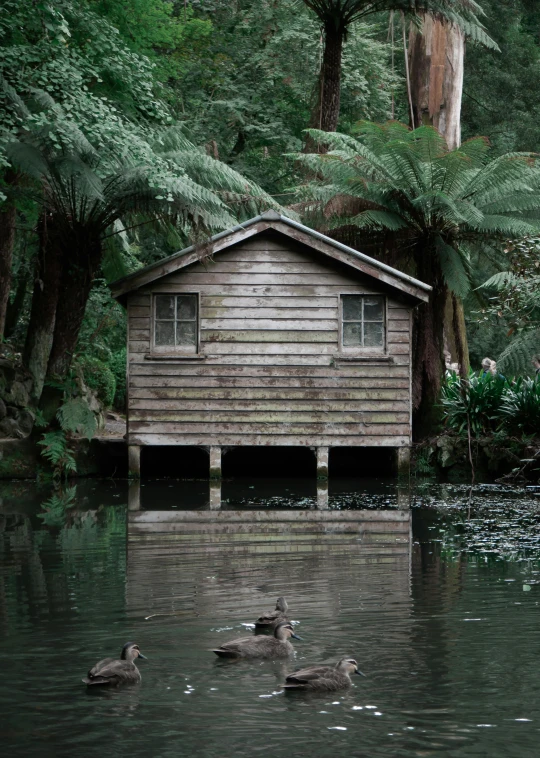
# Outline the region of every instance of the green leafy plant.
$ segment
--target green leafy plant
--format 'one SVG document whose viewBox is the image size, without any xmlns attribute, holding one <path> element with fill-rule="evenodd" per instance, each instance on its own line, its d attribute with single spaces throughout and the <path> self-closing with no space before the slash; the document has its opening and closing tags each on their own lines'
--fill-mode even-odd
<svg viewBox="0 0 540 758">
<path fill-rule="evenodd" d="M 113 403 L 113 407 L 121 411 L 125 409 L 126 401 L 126 374 L 127 350 L 124 346 L 122 349 L 113 353 L 109 363 L 110 368 L 114 375 L 116 383 L 116 389 Z"/>
<path fill-rule="evenodd" d="M 62 404 L 57 413 L 57 418 L 63 432 L 78 434 L 91 440 L 97 429 L 97 423 L 95 415 L 83 397 L 73 397 L 68 399 Z"/>
<path fill-rule="evenodd" d="M 500 410 L 500 414 L 509 430 L 518 431 L 522 433 L 540 434 L 540 380 L 520 377 L 516 382 L 505 391 Z"/>
<path fill-rule="evenodd" d="M 98 399 L 105 408 L 109 408 L 112 404 L 115 396 L 116 388 L 116 379 L 114 374 L 110 367 L 105 363 L 97 358 L 87 355 L 83 355 L 77 359 L 75 367 L 80 369 L 85 383 L 96 395 Z"/>
<path fill-rule="evenodd" d="M 76 473 L 76 462 L 70 447 L 64 431 L 60 429 L 44 433 L 43 438 L 36 443 L 42 448 L 42 455 L 51 465 L 53 469 L 53 479 L 55 483 L 59 483 L 70 475 Z"/>
<path fill-rule="evenodd" d="M 506 380 L 499 376 L 494 376 L 489 373 L 479 374 L 471 373 L 466 381 L 461 379 L 453 372 L 447 376 L 441 392 L 441 400 L 444 411 L 444 421 L 445 427 L 461 434 L 470 432 L 472 436 L 477 437 L 495 430 L 501 422 L 500 410 L 505 390 L 508 386 Z"/>
<path fill-rule="evenodd" d="M 314 222 L 337 238 L 392 265 L 404 268 L 432 287 L 429 302 L 416 309 L 416 340 L 413 355 L 413 401 L 417 434 L 429 429 L 444 374 L 444 331 L 446 307 L 449 295 L 459 303 L 471 290 L 473 253 L 483 260 L 487 258 L 505 263 L 504 241 L 535 234 L 537 226 L 534 216 L 540 209 L 540 174 L 534 153 L 511 153 L 491 158 L 489 143 L 483 138 L 472 139 L 449 151 L 445 139 L 434 128 L 425 126 L 412 130 L 403 124 L 392 122 L 383 125 L 361 122 L 356 140 L 348 135 L 308 130 L 313 139 L 331 148 L 325 155 L 297 154 L 293 158 L 305 166 L 316 179 L 297 191 Z"/>
</svg>

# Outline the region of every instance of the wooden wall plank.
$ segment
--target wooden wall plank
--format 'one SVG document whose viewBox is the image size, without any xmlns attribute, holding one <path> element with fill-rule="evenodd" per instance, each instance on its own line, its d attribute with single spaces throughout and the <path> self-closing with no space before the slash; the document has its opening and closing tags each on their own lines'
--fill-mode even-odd
<svg viewBox="0 0 540 758">
<path fill-rule="evenodd" d="M 256 387 L 248 389 L 238 388 L 178 388 L 165 387 L 161 388 L 133 388 L 130 392 L 131 399 L 141 398 L 170 399 L 191 399 L 204 398 L 250 400 L 270 400 L 274 399 L 291 401 L 298 400 L 353 400 L 406 399 L 408 395 L 408 389 L 360 389 L 356 390 L 345 389 L 341 390 L 325 388 L 321 389 L 303 389 L 287 388 L 277 389 Z"/>
<path fill-rule="evenodd" d="M 337 322 L 335 331 L 307 331 L 275 330 L 256 331 L 257 322 L 251 322 L 252 330 L 240 331 L 242 330 L 206 329 L 204 323 L 200 333 L 202 343 L 226 342 L 231 343 L 305 343 L 330 343 L 334 345 L 334 350 L 337 350 L 338 341 Z M 202 352 L 212 353 L 213 347 L 207 347 Z M 306 322 L 311 326 L 314 322 Z"/>
<path fill-rule="evenodd" d="M 319 310 L 328 308 L 337 309 L 337 299 L 336 295 L 315 297 L 309 296 L 274 296 L 270 295 L 264 296 L 260 295 L 244 296 L 219 296 L 202 293 L 202 305 L 203 317 L 205 309 L 231 309 L 235 310 L 246 309 L 250 310 L 257 309 L 271 309 L 271 314 L 277 309 L 310 309 Z M 265 313 L 260 315 L 265 318 Z"/>
<path fill-rule="evenodd" d="M 338 326 L 337 318 L 317 319 L 288 319 L 242 318 L 238 319 L 232 318 L 217 319 L 211 318 L 201 318 L 201 329 L 224 330 L 243 330 L 247 329 L 264 330 L 300 330 L 298 331 L 311 330 L 315 331 L 324 330 L 337 330 Z"/>
<path fill-rule="evenodd" d="M 220 322 L 219 328 L 237 328 L 227 324 L 221 326 L 221 322 L 225 322 L 231 320 L 256 320 L 268 319 L 280 322 L 284 320 L 302 320 L 333 319 L 337 322 L 338 314 L 337 301 L 325 307 L 314 308 L 256 307 L 204 307 L 205 299 L 203 296 L 203 306 L 201 310 L 202 321 L 215 320 Z"/>
<path fill-rule="evenodd" d="M 318 276 L 313 277 L 314 281 L 310 283 L 303 280 L 293 286 L 282 281 L 278 282 L 274 277 L 266 277 L 273 280 L 269 283 L 254 283 L 246 273 L 245 280 L 236 284 L 227 283 L 226 288 L 221 281 L 222 276 L 218 274 L 212 281 L 205 282 L 203 281 L 187 283 L 187 280 L 175 283 L 170 283 L 166 280 L 161 280 L 152 285 L 149 291 L 170 293 L 172 291 L 180 293 L 185 292 L 204 291 L 205 295 L 216 297 L 224 296 L 231 297 L 237 296 L 244 297 L 252 296 L 261 297 L 269 296 L 276 297 L 292 296 L 296 298 L 301 297 L 317 298 L 318 296 L 327 297 L 338 297 L 340 293 L 380 294 L 380 290 L 349 282 L 341 284 L 329 282 L 325 284 L 317 284 Z M 406 312 L 406 308 L 401 309 Z M 201 277 L 205 278 L 204 273 Z"/>
<path fill-rule="evenodd" d="M 340 424 L 408 424 L 408 409 L 402 412 L 390 411 L 372 411 L 348 412 L 343 410 L 332 412 L 313 411 L 309 412 L 297 411 L 293 412 L 277 411 L 217 411 L 213 410 L 201 411 L 163 412 L 146 417 L 144 409 L 130 412 L 130 431 L 152 431 L 154 426 L 159 427 L 160 431 L 183 431 L 186 424 L 198 423 L 215 424 L 222 423 L 235 424 L 254 423 L 258 424 L 281 423 L 285 425 L 312 424 L 323 424 L 330 425 L 339 433 Z"/>
<path fill-rule="evenodd" d="M 243 377 L 181 376 L 160 375 L 156 376 L 131 376 L 130 381 L 130 388 L 194 387 L 231 388 L 239 387 L 248 388 L 256 387 L 285 388 L 315 388 L 319 389 L 334 388 L 351 388 L 386 389 L 408 388 L 408 378 L 380 378 L 366 377 L 362 378 L 330 377 L 257 377 L 256 381 L 250 376 Z"/>
<path fill-rule="evenodd" d="M 130 411 L 143 411 L 148 414 L 148 418 L 153 418 L 155 414 L 189 411 L 230 411 L 240 409 L 255 411 L 275 411 L 286 410 L 291 413 L 298 411 L 341 412 L 354 412 L 395 410 L 403 412 L 408 409 L 408 398 L 393 400 L 386 398 L 375 400 L 295 400 L 293 405 L 287 405 L 280 399 L 268 400 L 244 400 L 240 407 L 237 399 L 209 398 L 202 397 L 197 399 L 167 399 L 131 398 L 129 402 Z"/>
<path fill-rule="evenodd" d="M 250 379 L 252 387 L 259 383 L 253 379 L 293 378 L 312 380 L 322 378 L 331 378 L 335 383 L 345 378 L 354 378 L 359 380 L 386 379 L 392 381 L 396 378 L 408 380 L 408 367 L 391 364 L 380 364 L 372 365 L 350 363 L 342 364 L 337 368 L 333 366 L 289 365 L 285 366 L 279 365 L 258 366 L 254 365 L 225 365 L 209 363 L 190 364 L 176 363 L 172 365 L 166 362 L 144 361 L 132 364 L 131 373 L 133 377 L 196 377 L 196 383 L 207 377 L 210 382 L 214 378 L 238 377 L 240 379 Z"/>
<path fill-rule="evenodd" d="M 176 445 L 199 446 L 215 445 L 228 446 L 266 446 L 279 444 L 281 446 L 301 446 L 312 447 L 314 442 L 312 434 L 302 435 L 281 435 L 277 438 L 271 434 L 246 434 L 232 433 L 216 435 L 211 430 L 206 433 L 178 434 L 149 434 L 145 433 L 129 434 L 128 444 L 141 445 Z M 410 436 L 403 434 L 377 435 L 370 432 L 369 434 L 344 436 L 328 434 L 319 434 L 316 443 L 322 446 L 339 447 L 399 447 L 410 445 Z"/>
<path fill-rule="evenodd" d="M 293 405 L 288 405 L 279 399 L 269 400 L 244 400 L 240 410 L 236 399 L 209 399 L 203 397 L 195 400 L 131 399 L 129 408 L 135 412 L 141 411 L 148 414 L 148 418 L 157 418 L 164 413 L 168 419 L 171 413 L 190 411 L 226 411 L 251 412 L 264 411 L 277 412 L 282 411 L 290 414 L 298 412 L 316 412 L 325 413 L 344 412 L 359 413 L 379 411 L 384 412 L 393 411 L 408 412 L 408 399 L 394 400 L 389 399 L 367 400 L 296 400 Z"/>
<path fill-rule="evenodd" d="M 338 423 L 334 422 L 326 423 L 269 423 L 258 421 L 252 423 L 234 422 L 225 423 L 217 422 L 190 423 L 160 422 L 156 424 L 148 422 L 130 422 L 130 434 L 142 434 L 156 432 L 162 434 L 180 434 L 184 433 L 199 434 L 211 432 L 217 436 L 228 433 L 239 434 L 265 434 L 277 436 L 290 435 L 311 435 L 313 440 L 313 435 L 333 435 L 340 436 L 362 434 L 366 431 L 372 436 L 379 432 L 381 436 L 392 435 L 404 435 L 408 433 L 408 423 L 373 423 L 366 425 L 361 422 L 357 423 Z"/>
</svg>

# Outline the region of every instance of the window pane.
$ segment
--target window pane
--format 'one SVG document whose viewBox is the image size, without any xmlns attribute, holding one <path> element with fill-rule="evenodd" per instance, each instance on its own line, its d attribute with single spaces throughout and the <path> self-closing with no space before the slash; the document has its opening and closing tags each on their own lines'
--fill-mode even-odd
<svg viewBox="0 0 540 758">
<path fill-rule="evenodd" d="M 364 347 L 380 347 L 384 345 L 383 328 L 383 322 L 373 323 L 366 322 L 364 325 Z"/>
<path fill-rule="evenodd" d="M 343 323 L 343 346 L 361 346 L 362 342 L 362 323 Z"/>
<path fill-rule="evenodd" d="M 156 296 L 156 319 L 175 319 L 174 304 L 174 296 Z"/>
<path fill-rule="evenodd" d="M 373 297 L 366 297 L 364 300 L 364 321 L 383 321 L 383 298 Z"/>
<path fill-rule="evenodd" d="M 362 296 L 346 295 L 343 298 L 343 319 L 346 321 L 360 321 L 362 318 Z"/>
<path fill-rule="evenodd" d="M 196 295 L 182 295 L 177 297 L 177 320 L 194 320 L 196 317 Z"/>
<path fill-rule="evenodd" d="M 177 340 L 176 344 L 182 346 L 196 346 L 196 321 L 190 322 L 177 322 Z"/>
<path fill-rule="evenodd" d="M 174 321 L 156 321 L 155 328 L 155 345 L 169 345 L 173 346 L 175 344 L 174 331 L 175 324 Z"/>
</svg>

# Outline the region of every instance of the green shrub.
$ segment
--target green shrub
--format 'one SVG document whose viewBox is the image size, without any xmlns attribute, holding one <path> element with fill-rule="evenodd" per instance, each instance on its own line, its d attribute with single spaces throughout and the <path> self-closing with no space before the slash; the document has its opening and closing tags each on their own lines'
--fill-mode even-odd
<svg viewBox="0 0 540 758">
<path fill-rule="evenodd" d="M 519 433 L 540 435 L 540 380 L 520 377 L 515 383 L 506 390 L 501 407 L 500 413 L 509 431 Z"/>
<path fill-rule="evenodd" d="M 114 373 L 108 365 L 96 358 L 88 355 L 83 355 L 76 360 L 76 367 L 81 370 L 85 384 L 94 392 L 101 403 L 106 408 L 111 406 L 115 397 L 116 387 L 116 381 Z"/>
<path fill-rule="evenodd" d="M 446 428 L 462 433 L 468 433 L 469 423 L 472 436 L 480 436 L 496 429 L 501 423 L 501 417 L 500 412 L 504 393 L 508 386 L 507 381 L 500 376 L 494 376 L 488 373 L 482 374 L 471 373 L 466 381 L 461 379 L 453 373 L 448 375 L 442 389 L 441 399 L 444 410 L 444 421 Z"/>
<path fill-rule="evenodd" d="M 127 351 L 125 347 L 113 353 L 109 362 L 109 366 L 114 375 L 116 382 L 116 390 L 113 405 L 115 409 L 124 411 L 126 403 L 126 377 Z"/>
</svg>

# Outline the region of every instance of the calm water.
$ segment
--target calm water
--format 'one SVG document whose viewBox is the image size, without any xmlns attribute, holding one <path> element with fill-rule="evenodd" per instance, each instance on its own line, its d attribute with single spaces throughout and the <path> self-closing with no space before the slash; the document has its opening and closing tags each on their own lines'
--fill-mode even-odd
<svg viewBox="0 0 540 758">
<path fill-rule="evenodd" d="M 386 482 L 332 481 L 329 494 L 310 481 L 225 483 L 221 492 L 204 482 L 159 482 L 128 490 L 127 484 L 85 482 L 78 486 L 72 509 L 41 519 L 40 504 L 49 494 L 26 485 L 6 484 L 0 490 L 0 667 L 0 743 L 6 756 L 101 756 L 105 751 L 118 757 L 249 756 L 270 752 L 275 756 L 489 756 L 495 758 L 538 756 L 540 752 L 540 498 L 536 491 L 427 485 L 410 494 Z M 289 663 L 218 661 L 209 649 L 231 638 L 251 633 L 248 624 L 284 593 L 303 642 L 295 642 L 296 658 Z M 356 656 L 366 677 L 345 693 L 312 696 L 283 694 L 280 685 L 288 671 L 300 665 L 335 661 L 346 654 Z M 101 656 L 116 655 L 127 640 L 136 640 L 149 660 L 140 663 L 143 679 L 139 687 L 89 693 L 80 679 Z"/>
</svg>

